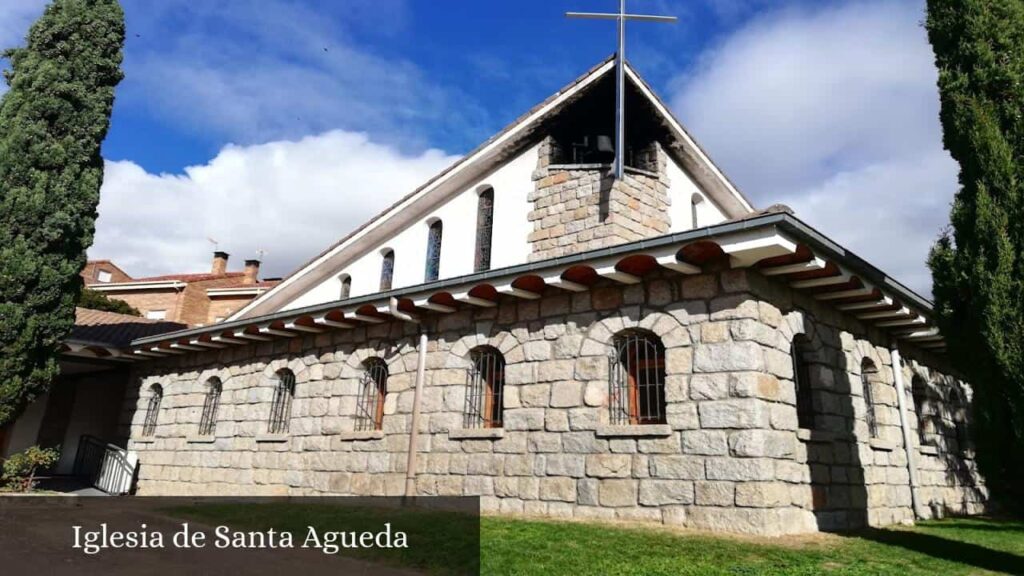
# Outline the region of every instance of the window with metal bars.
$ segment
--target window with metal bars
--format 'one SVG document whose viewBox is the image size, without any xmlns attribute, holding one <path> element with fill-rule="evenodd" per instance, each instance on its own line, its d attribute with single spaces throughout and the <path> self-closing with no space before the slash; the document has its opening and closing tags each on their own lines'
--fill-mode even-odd
<svg viewBox="0 0 1024 576">
<path fill-rule="evenodd" d="M 610 424 L 618 425 L 666 424 L 665 411 L 665 349 L 660 340 L 652 334 L 636 331 L 629 331 L 616 336 L 610 360 Z"/>
<path fill-rule="evenodd" d="M 204 402 L 203 410 L 199 426 L 199 434 L 202 436 L 209 436 L 215 433 L 217 414 L 219 406 L 222 388 L 222 384 L 220 379 L 216 377 L 212 377 L 207 382 L 207 391 Z"/>
<path fill-rule="evenodd" d="M 479 194 L 478 199 L 477 227 L 476 240 L 475 263 L 474 268 L 476 272 L 490 270 L 493 226 L 494 192 L 493 188 L 488 187 Z"/>
<path fill-rule="evenodd" d="M 395 259 L 395 255 L 394 251 L 390 249 L 383 253 L 380 283 L 380 291 L 386 291 L 392 289 Z"/>
<path fill-rule="evenodd" d="M 917 424 L 919 439 L 922 445 L 927 443 L 928 417 L 926 413 L 927 393 L 927 387 L 924 379 L 919 375 L 914 374 L 911 383 L 911 389 L 915 413 L 917 420 Z"/>
<path fill-rule="evenodd" d="M 370 358 L 364 364 L 364 371 L 361 384 L 361 389 L 357 404 L 356 425 L 356 430 L 363 431 L 382 430 L 383 426 L 384 407 L 387 390 L 388 366 L 381 358 Z"/>
<path fill-rule="evenodd" d="M 443 224 L 441 220 L 437 220 L 430 225 L 428 231 L 427 254 L 426 258 L 425 279 L 428 282 L 437 280 L 439 277 L 439 272 L 441 253 L 443 229 Z"/>
<path fill-rule="evenodd" d="M 878 378 L 878 371 L 874 363 L 869 359 L 865 358 L 862 362 L 861 372 L 861 377 L 865 407 L 865 417 L 869 432 L 872 439 L 878 437 L 878 427 L 873 396 L 873 384 Z"/>
<path fill-rule="evenodd" d="M 813 393 L 811 383 L 809 366 L 806 358 L 809 351 L 809 342 L 806 336 L 798 333 L 794 338 L 792 344 L 792 355 L 798 424 L 799 428 L 814 429 Z"/>
<path fill-rule="evenodd" d="M 163 388 L 159 384 L 155 384 L 150 387 L 150 395 L 145 416 L 142 433 L 143 436 L 153 436 L 155 433 L 161 404 L 163 395 Z"/>
<path fill-rule="evenodd" d="M 503 424 L 503 395 L 505 362 L 501 352 L 491 347 L 486 346 L 473 349 L 470 356 L 472 364 L 469 370 L 468 385 L 465 402 L 464 428 L 501 428 Z"/>
<path fill-rule="evenodd" d="M 288 433 L 295 390 L 295 375 L 290 369 L 281 369 L 275 373 L 275 390 L 268 421 L 268 433 L 275 434 Z"/>
<path fill-rule="evenodd" d="M 340 278 L 340 290 L 339 299 L 344 300 L 350 298 L 351 289 L 351 285 L 352 281 L 351 276 L 346 274 Z"/>
</svg>

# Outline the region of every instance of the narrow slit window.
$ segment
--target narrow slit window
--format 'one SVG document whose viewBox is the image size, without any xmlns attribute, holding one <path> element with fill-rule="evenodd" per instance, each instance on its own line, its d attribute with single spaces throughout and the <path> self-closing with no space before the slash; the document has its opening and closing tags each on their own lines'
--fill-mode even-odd
<svg viewBox="0 0 1024 576">
<path fill-rule="evenodd" d="M 286 369 L 281 369 L 275 375 L 275 391 L 268 422 L 268 433 L 275 434 L 288 433 L 295 390 L 295 377 L 293 371 Z"/>
<path fill-rule="evenodd" d="M 878 379 L 878 371 L 874 363 L 868 359 L 864 359 L 862 366 L 861 378 L 865 408 L 865 418 L 870 436 L 877 439 L 879 433 L 876 415 L 876 409 L 873 396 L 873 385 Z"/>
<path fill-rule="evenodd" d="M 351 287 L 352 281 L 351 276 L 346 274 L 341 277 L 340 282 L 340 290 L 339 299 L 344 300 L 349 298 L 351 294 Z"/>
<path fill-rule="evenodd" d="M 363 375 L 360 394 L 357 405 L 356 430 L 364 431 L 383 430 L 384 407 L 387 390 L 388 368 L 386 363 L 380 358 L 371 358 L 364 365 L 365 370 Z"/>
<path fill-rule="evenodd" d="M 488 187 L 479 194 L 478 201 L 475 261 L 474 271 L 479 272 L 489 270 L 491 265 L 491 256 L 493 225 L 494 195 L 493 188 Z"/>
<path fill-rule="evenodd" d="M 383 253 L 380 284 L 380 291 L 386 291 L 392 289 L 394 271 L 395 257 L 394 251 L 390 249 Z"/>
<path fill-rule="evenodd" d="M 426 258 L 425 279 L 428 282 L 437 280 L 439 277 L 441 253 L 442 244 L 443 226 L 442 221 L 438 220 L 430 225 L 428 231 L 427 254 Z"/>
<path fill-rule="evenodd" d="M 615 425 L 629 425 L 662 424 L 666 422 L 665 413 L 665 349 L 660 340 L 654 335 L 641 332 L 626 332 L 616 337 L 610 363 L 610 422 Z"/>
<path fill-rule="evenodd" d="M 806 336 L 800 334 L 793 338 L 792 349 L 792 356 L 798 425 L 802 429 L 814 429 L 813 395 L 812 391 L 809 366 L 806 358 L 809 352 L 809 342 Z"/>
<path fill-rule="evenodd" d="M 154 435 L 158 421 L 158 418 L 163 395 L 163 388 L 159 384 L 155 384 L 150 387 L 150 395 L 143 425 L 142 436 L 149 437 Z"/>
<path fill-rule="evenodd" d="M 212 377 L 207 382 L 207 389 L 204 401 L 204 405 L 199 427 L 199 435 L 204 436 L 214 435 L 215 431 L 222 388 L 222 384 L 220 378 Z"/>
<path fill-rule="evenodd" d="M 930 425 L 928 417 L 928 405 L 927 387 L 924 379 L 920 375 L 916 375 L 912 378 L 911 387 L 915 415 L 917 419 L 917 426 L 920 443 L 923 445 L 927 443 Z"/>
<path fill-rule="evenodd" d="M 471 351 L 471 366 L 469 374 L 464 417 L 464 428 L 501 428 L 503 424 L 503 397 L 505 361 L 500 352 L 492 347 L 480 347 Z"/>
</svg>

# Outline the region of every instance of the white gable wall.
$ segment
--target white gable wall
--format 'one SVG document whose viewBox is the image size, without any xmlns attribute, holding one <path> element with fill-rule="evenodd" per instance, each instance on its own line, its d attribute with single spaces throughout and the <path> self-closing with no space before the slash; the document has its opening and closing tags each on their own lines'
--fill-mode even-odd
<svg viewBox="0 0 1024 576">
<path fill-rule="evenodd" d="M 669 158 L 667 164 L 667 175 L 669 179 L 669 197 L 671 202 L 669 210 L 670 220 L 670 231 L 674 233 L 693 229 L 692 220 L 691 203 L 695 194 L 703 199 L 697 206 L 698 227 L 705 227 L 719 223 L 727 219 L 725 211 L 717 204 L 698 186 L 685 170 L 676 163 L 674 159 Z"/>
<path fill-rule="evenodd" d="M 379 292 L 383 252 L 389 248 L 395 251 L 395 265 L 392 288 L 400 288 L 424 283 L 425 276 L 428 227 L 436 219 L 443 221 L 440 280 L 474 273 L 478 193 L 489 186 L 494 188 L 494 213 L 492 237 L 491 268 L 496 269 L 526 263 L 530 252 L 528 237 L 533 228 L 527 217 L 531 207 L 528 196 L 534 185 L 532 174 L 537 164 L 538 146 L 534 146 L 465 188 L 403 230 L 396 230 L 391 237 L 338 269 L 324 281 L 281 308 L 287 310 L 338 300 L 341 292 L 341 280 L 345 274 L 352 277 L 350 297 L 354 297 Z M 387 227 L 388 223 L 384 221 L 377 225 Z"/>
</svg>

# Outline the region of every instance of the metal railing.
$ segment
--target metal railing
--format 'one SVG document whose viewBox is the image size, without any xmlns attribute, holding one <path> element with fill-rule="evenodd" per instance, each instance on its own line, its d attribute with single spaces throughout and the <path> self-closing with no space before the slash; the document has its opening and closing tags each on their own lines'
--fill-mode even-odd
<svg viewBox="0 0 1024 576">
<path fill-rule="evenodd" d="M 73 474 L 94 487 L 109 494 L 117 495 L 128 494 L 132 489 L 138 464 L 138 456 L 134 453 L 90 435 L 81 435 L 74 464 Z"/>
</svg>

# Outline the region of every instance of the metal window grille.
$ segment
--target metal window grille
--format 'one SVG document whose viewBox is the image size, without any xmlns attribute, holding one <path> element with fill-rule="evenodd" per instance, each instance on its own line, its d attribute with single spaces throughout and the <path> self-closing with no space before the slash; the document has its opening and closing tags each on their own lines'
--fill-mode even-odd
<svg viewBox="0 0 1024 576">
<path fill-rule="evenodd" d="M 352 284 L 351 276 L 345 276 L 341 281 L 340 300 L 348 299 L 350 297 L 351 289 L 351 282 Z"/>
<path fill-rule="evenodd" d="M 217 414 L 221 397 L 222 385 L 219 378 L 214 377 L 207 382 L 208 387 L 204 402 L 203 410 L 199 426 L 199 435 L 211 435 L 215 433 Z"/>
<path fill-rule="evenodd" d="M 443 223 L 439 220 L 430 225 L 428 232 L 428 239 L 427 254 L 425 276 L 425 281 L 433 281 L 439 279 L 439 272 L 441 252 L 443 228 Z"/>
<path fill-rule="evenodd" d="M 610 358 L 610 423 L 618 425 L 659 424 L 665 423 L 665 377 L 664 346 L 653 336 L 641 333 L 628 333 L 615 339 L 613 353 Z"/>
<path fill-rule="evenodd" d="M 383 255 L 380 284 L 380 290 L 384 291 L 392 289 L 392 285 L 394 270 L 394 265 L 395 255 L 393 250 L 390 250 Z"/>
<path fill-rule="evenodd" d="M 476 272 L 490 270 L 493 224 L 494 191 L 491 187 L 479 194 L 478 201 L 477 230 L 476 240 L 475 267 Z"/>
<path fill-rule="evenodd" d="M 362 431 L 377 430 L 382 430 L 385 400 L 387 388 L 388 369 L 386 363 L 379 359 L 372 359 L 365 364 L 365 371 L 362 378 L 361 391 L 357 405 L 356 430 Z"/>
<path fill-rule="evenodd" d="M 157 424 L 160 407 L 162 401 L 163 391 L 162 387 L 158 385 L 151 386 L 151 395 L 149 399 L 142 432 L 142 436 L 150 436 L 154 435 Z"/>
<path fill-rule="evenodd" d="M 807 342 L 804 337 L 800 336 L 793 339 L 792 350 L 792 355 L 798 424 L 799 428 L 814 429 L 814 424 L 813 394 L 811 384 L 809 367 L 805 357 L 807 353 Z"/>
<path fill-rule="evenodd" d="M 471 353 L 472 365 L 469 370 L 464 416 L 464 428 L 499 428 L 503 426 L 503 394 L 505 361 L 499 351 L 488 347 L 475 349 Z"/>
<path fill-rule="evenodd" d="M 276 373 L 276 380 L 275 392 L 268 421 L 268 433 L 286 433 L 289 429 L 292 403 L 295 391 L 295 377 L 292 371 L 283 368 Z"/>
<path fill-rule="evenodd" d="M 865 404 L 865 417 L 870 435 L 873 439 L 878 436 L 878 428 L 873 397 L 873 381 L 877 371 L 873 363 L 866 360 L 862 366 L 862 372 L 861 376 L 863 392 L 863 396 Z"/>
</svg>

